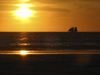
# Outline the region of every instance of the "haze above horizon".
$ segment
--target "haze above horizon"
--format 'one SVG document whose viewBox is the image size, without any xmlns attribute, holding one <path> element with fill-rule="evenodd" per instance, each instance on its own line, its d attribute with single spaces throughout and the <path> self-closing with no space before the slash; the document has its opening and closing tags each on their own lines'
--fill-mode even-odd
<svg viewBox="0 0 100 75">
<path fill-rule="evenodd" d="M 100 32 L 100 7 L 100 0 L 0 0 L 0 19 L 0 32 L 67 32 L 69 28 L 73 27 L 77 27 L 79 32 Z"/>
</svg>

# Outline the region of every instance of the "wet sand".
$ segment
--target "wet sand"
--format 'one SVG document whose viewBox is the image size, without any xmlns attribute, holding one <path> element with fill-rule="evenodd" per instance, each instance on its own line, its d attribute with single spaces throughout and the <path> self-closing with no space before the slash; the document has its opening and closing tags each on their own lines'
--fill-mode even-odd
<svg viewBox="0 0 100 75">
<path fill-rule="evenodd" d="M 0 57 L 0 74 L 3 75 L 9 74 L 12 75 L 93 75 L 100 74 L 100 55 L 98 54 L 44 54 L 40 55 L 42 54 L 26 55 L 17 55 L 19 54 L 15 55 L 14 54 L 12 55 L 7 55 L 1 54 Z"/>
<path fill-rule="evenodd" d="M 22 53 L 20 52 L 25 52 L 27 56 L 28 55 L 46 55 L 50 54 L 48 55 L 57 54 L 57 55 L 60 54 L 58 55 L 63 54 L 100 54 L 100 50 L 26 50 L 22 49 L 24 50 L 12 50 L 14 51 L 8 50 L 2 50 L 1 49 L 0 54 L 4 55 L 3 54 L 9 55 L 13 55 L 17 54 L 20 55 Z"/>
</svg>

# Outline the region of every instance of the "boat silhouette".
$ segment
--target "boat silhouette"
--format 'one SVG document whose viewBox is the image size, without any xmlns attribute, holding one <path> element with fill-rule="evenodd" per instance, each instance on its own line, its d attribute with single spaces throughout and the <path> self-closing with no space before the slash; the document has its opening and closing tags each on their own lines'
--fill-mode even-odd
<svg viewBox="0 0 100 75">
<path fill-rule="evenodd" d="M 77 32 L 77 30 L 78 32 L 77 27 L 72 27 L 67 31 L 72 32 Z"/>
</svg>

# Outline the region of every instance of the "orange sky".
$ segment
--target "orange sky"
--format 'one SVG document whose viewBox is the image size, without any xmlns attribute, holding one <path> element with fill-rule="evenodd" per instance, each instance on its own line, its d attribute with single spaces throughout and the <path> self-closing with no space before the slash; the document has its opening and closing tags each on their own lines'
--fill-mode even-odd
<svg viewBox="0 0 100 75">
<path fill-rule="evenodd" d="M 26 31 L 37 32 L 45 32 L 43 31 L 50 32 L 67 32 L 69 28 L 73 26 L 77 26 L 79 32 L 100 32 L 100 0 L 0 0 L 0 31 L 5 31 L 3 32 L 10 31 L 14 32 L 16 31 L 18 32 L 23 31 L 28 32 Z M 31 5 L 29 6 L 25 6 L 27 9 L 28 10 L 35 12 L 30 15 L 32 16 L 22 18 L 21 16 L 16 15 L 15 11 L 17 11 L 22 7 L 21 4 Z M 26 11 L 22 11 L 22 14 L 26 13 L 24 12 Z"/>
</svg>

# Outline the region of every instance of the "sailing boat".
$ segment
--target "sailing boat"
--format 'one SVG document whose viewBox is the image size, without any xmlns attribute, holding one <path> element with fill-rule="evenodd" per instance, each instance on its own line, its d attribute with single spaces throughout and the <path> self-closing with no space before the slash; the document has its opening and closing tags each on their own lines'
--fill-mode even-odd
<svg viewBox="0 0 100 75">
<path fill-rule="evenodd" d="M 72 32 L 77 32 L 77 30 L 78 32 L 77 27 L 72 27 L 67 31 Z"/>
</svg>

